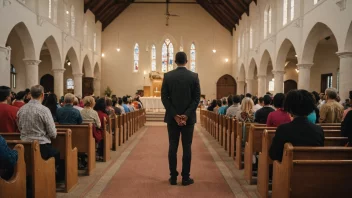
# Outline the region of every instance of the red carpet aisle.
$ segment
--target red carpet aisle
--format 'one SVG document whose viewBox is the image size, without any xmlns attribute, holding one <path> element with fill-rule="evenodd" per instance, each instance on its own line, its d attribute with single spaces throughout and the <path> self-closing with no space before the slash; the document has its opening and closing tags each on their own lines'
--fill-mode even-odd
<svg viewBox="0 0 352 198">
<path fill-rule="evenodd" d="M 233 193 L 216 165 L 213 159 L 197 132 L 194 132 L 192 164 L 191 171 L 191 175 L 195 180 L 195 184 L 185 187 L 180 185 L 176 186 L 170 186 L 168 182 L 169 175 L 167 155 L 168 149 L 168 138 L 165 125 L 158 127 L 149 127 L 144 135 L 114 176 L 103 191 L 100 197 L 151 197 L 155 198 L 160 197 L 183 197 L 219 197 L 223 198 L 228 197 L 234 197 Z M 178 154 L 178 171 L 181 172 L 182 153 L 181 142 Z M 180 184 L 181 177 L 178 180 Z"/>
</svg>

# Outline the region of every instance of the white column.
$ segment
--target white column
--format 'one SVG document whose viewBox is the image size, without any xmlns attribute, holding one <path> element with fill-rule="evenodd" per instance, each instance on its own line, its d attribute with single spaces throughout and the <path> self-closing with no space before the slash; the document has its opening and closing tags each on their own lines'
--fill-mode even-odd
<svg viewBox="0 0 352 198">
<path fill-rule="evenodd" d="M 0 84 L 2 86 L 6 86 L 10 87 L 10 78 L 11 66 L 10 62 L 11 54 L 11 48 L 9 47 L 0 46 L 0 75 L 1 73 Z"/>
<path fill-rule="evenodd" d="M 41 61 L 42 60 L 35 60 L 26 59 L 22 60 L 24 61 L 26 69 L 26 86 L 27 88 L 31 88 L 32 86 L 40 84 L 39 83 L 39 71 L 38 66 Z"/>
<path fill-rule="evenodd" d="M 274 75 L 274 92 L 277 93 L 284 93 L 284 73 L 286 72 L 282 71 L 272 71 L 272 72 Z"/>
<path fill-rule="evenodd" d="M 310 70 L 313 64 L 297 64 L 298 70 L 299 68 L 298 85 L 298 89 L 304 89 L 308 91 L 310 91 Z"/>
<path fill-rule="evenodd" d="M 237 81 L 237 93 L 238 95 L 243 94 L 245 94 L 244 91 L 245 82 L 243 81 Z"/>
<path fill-rule="evenodd" d="M 64 74 L 63 76 L 65 69 L 53 69 L 52 72 L 53 70 L 54 78 L 54 93 L 58 96 L 56 97 L 60 97 L 64 95 Z"/>
<path fill-rule="evenodd" d="M 100 96 L 101 95 L 100 88 L 101 88 L 100 79 L 99 78 L 95 78 L 94 81 L 94 95 L 96 96 Z"/>
<path fill-rule="evenodd" d="M 258 97 L 263 97 L 265 94 L 267 90 L 266 86 L 267 82 L 266 84 L 267 78 L 266 80 L 267 76 L 263 75 L 258 75 Z"/>
<path fill-rule="evenodd" d="M 339 80 L 339 94 L 342 101 L 345 101 L 349 96 L 349 91 L 351 91 L 352 89 L 352 52 L 338 52 L 337 55 L 338 55 L 340 59 Z"/>
<path fill-rule="evenodd" d="M 78 97 L 82 97 L 82 81 L 83 73 L 75 73 L 77 74 L 73 74 L 74 78 L 74 95 Z"/>
<path fill-rule="evenodd" d="M 246 79 L 247 86 L 245 87 L 247 88 L 246 92 L 252 94 L 254 94 L 253 89 L 253 84 L 254 80 L 252 79 Z"/>
</svg>

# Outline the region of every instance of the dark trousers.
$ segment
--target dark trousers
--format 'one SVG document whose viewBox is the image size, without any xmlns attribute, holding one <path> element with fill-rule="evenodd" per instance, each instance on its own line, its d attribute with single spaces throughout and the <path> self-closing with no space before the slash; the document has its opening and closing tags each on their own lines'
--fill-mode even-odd
<svg viewBox="0 0 352 198">
<path fill-rule="evenodd" d="M 181 141 L 182 139 L 183 154 L 182 163 L 182 171 L 181 176 L 182 174 L 183 179 L 188 179 L 190 175 L 191 161 L 192 154 L 191 153 L 191 148 L 193 137 L 194 125 L 188 125 L 184 126 L 172 125 L 168 124 L 167 126 L 168 130 L 169 142 L 169 149 L 168 156 L 169 162 L 170 176 L 174 178 L 178 176 L 177 167 L 177 153 L 179 142 L 180 134 L 182 134 Z"/>
<path fill-rule="evenodd" d="M 49 158 L 54 157 L 55 159 L 55 166 L 57 170 L 56 173 L 56 180 L 60 180 L 58 181 L 65 179 L 65 165 L 64 160 L 61 160 L 60 157 L 60 152 L 56 149 L 50 144 L 41 144 L 40 147 L 41 156 L 44 160 L 48 160 Z"/>
</svg>

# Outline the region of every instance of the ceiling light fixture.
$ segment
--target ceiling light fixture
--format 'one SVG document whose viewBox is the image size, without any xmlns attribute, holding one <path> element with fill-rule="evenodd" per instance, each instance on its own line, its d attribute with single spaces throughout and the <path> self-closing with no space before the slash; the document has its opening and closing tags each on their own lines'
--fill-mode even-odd
<svg viewBox="0 0 352 198">
<path fill-rule="evenodd" d="M 225 62 L 228 62 L 230 60 L 227 58 L 226 57 Z"/>
<path fill-rule="evenodd" d="M 120 48 L 115 49 L 118 51 L 116 52 L 120 52 Z"/>
<path fill-rule="evenodd" d="M 103 52 L 101 56 L 104 57 L 105 57 L 105 54 Z"/>
<path fill-rule="evenodd" d="M 66 14 L 69 14 L 69 11 L 66 11 Z"/>
<path fill-rule="evenodd" d="M 216 53 L 217 50 L 215 48 L 211 51 L 214 53 Z"/>
<path fill-rule="evenodd" d="M 70 60 L 69 62 L 68 60 L 67 65 L 70 66 L 71 64 Z"/>
</svg>

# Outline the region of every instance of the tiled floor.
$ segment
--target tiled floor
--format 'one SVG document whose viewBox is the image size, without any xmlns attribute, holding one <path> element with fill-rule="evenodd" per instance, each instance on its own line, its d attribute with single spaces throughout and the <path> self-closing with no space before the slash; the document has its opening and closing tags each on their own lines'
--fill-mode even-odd
<svg viewBox="0 0 352 198">
<path fill-rule="evenodd" d="M 112 153 L 112 160 L 106 163 L 98 163 L 97 167 L 92 176 L 79 177 L 79 185 L 69 193 L 58 193 L 58 197 L 257 197 L 255 185 L 248 185 L 243 178 L 243 170 L 240 171 L 234 168 L 234 162 L 217 142 L 200 125 L 196 125 L 194 134 L 194 138 L 192 148 L 192 168 L 191 172 L 192 176 L 195 180 L 195 184 L 187 187 L 179 186 L 172 186 L 168 185 L 168 164 L 167 157 L 168 143 L 166 125 L 163 123 L 149 123 L 130 139 L 127 144 L 120 147 L 118 151 Z M 181 169 L 182 155 L 182 147 L 180 143 L 178 163 L 179 170 Z"/>
</svg>

